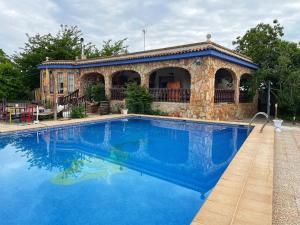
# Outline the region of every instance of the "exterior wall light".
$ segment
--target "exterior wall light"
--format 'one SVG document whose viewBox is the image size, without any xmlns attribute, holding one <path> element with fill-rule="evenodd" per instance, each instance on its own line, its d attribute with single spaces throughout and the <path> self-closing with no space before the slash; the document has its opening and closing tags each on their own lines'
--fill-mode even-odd
<svg viewBox="0 0 300 225">
<path fill-rule="evenodd" d="M 193 63 L 193 64 L 198 65 L 198 66 L 203 64 L 203 60 L 200 58 L 196 58 Z"/>
</svg>

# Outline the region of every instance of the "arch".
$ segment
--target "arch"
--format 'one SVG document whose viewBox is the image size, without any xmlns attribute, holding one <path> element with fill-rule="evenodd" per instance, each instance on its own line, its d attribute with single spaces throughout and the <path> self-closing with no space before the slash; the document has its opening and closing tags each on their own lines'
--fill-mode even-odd
<svg viewBox="0 0 300 225">
<path fill-rule="evenodd" d="M 101 73 L 95 72 L 89 72 L 91 73 L 86 73 L 81 76 L 80 81 L 80 87 L 81 93 L 84 93 L 85 90 L 88 86 L 93 85 L 101 84 L 105 85 L 105 81 L 104 77 Z"/>
<path fill-rule="evenodd" d="M 236 82 L 236 75 L 232 70 L 225 68 L 221 68 L 216 71 L 215 76 L 215 80 L 214 84 L 215 90 L 215 94 L 214 99 L 215 103 L 224 102 L 233 103 L 234 101 Z"/>
<path fill-rule="evenodd" d="M 133 70 L 121 70 L 123 71 L 118 71 L 112 74 L 112 87 L 115 88 L 125 88 L 127 83 L 131 83 L 136 82 L 139 86 L 141 83 L 141 77 L 139 73 Z"/>
<path fill-rule="evenodd" d="M 158 68 L 152 71 L 151 72 L 149 76 L 149 87 L 152 88 L 167 88 L 168 84 L 178 82 L 179 88 L 187 88 L 189 89 L 191 85 L 191 76 L 188 70 L 184 68 L 180 67 L 164 67 L 162 68 Z"/>
<path fill-rule="evenodd" d="M 190 72 L 186 69 L 181 67 L 161 67 L 163 68 L 158 68 L 152 71 L 149 75 L 149 85 L 150 91 L 154 97 L 154 101 L 178 102 L 188 102 L 190 98 L 191 76 Z"/>
<path fill-rule="evenodd" d="M 253 99 L 252 91 L 251 89 L 251 85 L 252 75 L 248 73 L 245 73 L 241 75 L 239 85 L 239 101 L 240 103 L 244 103 L 251 102 Z"/>
</svg>

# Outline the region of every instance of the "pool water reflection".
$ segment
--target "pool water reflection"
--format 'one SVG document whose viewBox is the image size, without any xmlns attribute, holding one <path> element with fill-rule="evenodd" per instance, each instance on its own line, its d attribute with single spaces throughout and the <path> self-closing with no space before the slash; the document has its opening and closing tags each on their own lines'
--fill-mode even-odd
<svg viewBox="0 0 300 225">
<path fill-rule="evenodd" d="M 0 224 L 106 224 L 134 225 L 145 224 L 176 224 L 180 225 L 189 224 L 240 147 L 247 137 L 247 128 L 242 126 L 228 125 L 159 119 L 133 118 L 115 120 L 28 132 L 11 135 L 0 136 Z"/>
</svg>

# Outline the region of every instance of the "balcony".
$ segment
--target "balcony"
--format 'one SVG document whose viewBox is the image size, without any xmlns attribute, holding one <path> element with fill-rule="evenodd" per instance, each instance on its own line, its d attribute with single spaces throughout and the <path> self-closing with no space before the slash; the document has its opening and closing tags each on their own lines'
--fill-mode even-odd
<svg viewBox="0 0 300 225">
<path fill-rule="evenodd" d="M 150 93 L 153 97 L 153 101 L 156 102 L 179 102 L 184 103 L 189 102 L 190 98 L 190 89 L 185 89 L 181 88 L 177 89 L 161 88 L 150 88 L 149 91 Z M 112 88 L 111 91 L 111 100 L 123 100 L 125 97 L 125 88 Z"/>
<path fill-rule="evenodd" d="M 214 102 L 217 103 L 234 103 L 234 96 L 235 92 L 234 90 L 220 89 L 216 89 L 215 91 Z"/>
</svg>

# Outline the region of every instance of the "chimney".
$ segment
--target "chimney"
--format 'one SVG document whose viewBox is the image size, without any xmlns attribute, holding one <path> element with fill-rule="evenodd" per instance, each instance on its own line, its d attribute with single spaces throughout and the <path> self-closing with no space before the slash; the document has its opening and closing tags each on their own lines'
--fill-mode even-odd
<svg viewBox="0 0 300 225">
<path fill-rule="evenodd" d="M 84 54 L 84 38 L 80 38 L 81 46 L 81 59 L 86 59 L 86 56 Z"/>
</svg>

